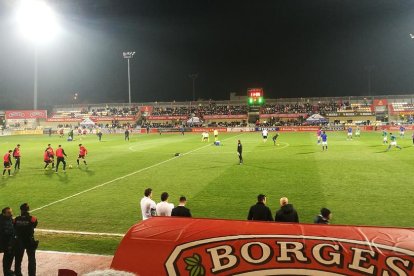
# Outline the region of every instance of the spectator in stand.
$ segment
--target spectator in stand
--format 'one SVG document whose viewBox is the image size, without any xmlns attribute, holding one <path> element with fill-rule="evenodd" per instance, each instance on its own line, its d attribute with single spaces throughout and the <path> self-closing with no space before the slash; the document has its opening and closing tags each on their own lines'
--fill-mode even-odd
<svg viewBox="0 0 414 276">
<path fill-rule="evenodd" d="M 299 222 L 299 218 L 297 212 L 294 208 L 293 205 L 288 203 L 288 198 L 283 196 L 280 200 L 280 209 L 276 212 L 275 221 L 278 222 L 292 222 L 297 223 Z"/>
<path fill-rule="evenodd" d="M 185 206 L 187 202 L 187 200 L 185 196 L 181 196 L 179 200 L 179 205 L 176 207 L 172 209 L 171 216 L 186 217 L 192 217 L 190 210 L 191 209 L 186 208 Z"/>
<path fill-rule="evenodd" d="M 14 229 L 13 220 L 12 209 L 9 207 L 4 207 L 0 216 L 0 252 L 3 252 L 3 273 L 5 276 L 14 275 L 14 272 L 11 271 L 11 267 L 13 262 L 14 256 L 14 241 L 15 233 Z"/>
<path fill-rule="evenodd" d="M 144 196 L 141 200 L 140 204 L 142 213 L 142 219 L 145 220 L 154 216 L 156 216 L 156 204 L 152 199 L 152 190 L 151 188 L 147 188 L 144 192 Z"/>
<path fill-rule="evenodd" d="M 169 195 L 167 192 L 163 192 L 161 195 L 161 202 L 157 203 L 156 206 L 156 210 L 157 216 L 171 216 L 171 213 L 174 207 L 174 204 L 168 202 Z"/>
<path fill-rule="evenodd" d="M 267 199 L 265 195 L 261 194 L 259 194 L 257 198 L 257 203 L 250 208 L 247 219 L 249 220 L 262 221 L 273 221 L 272 215 L 270 209 L 266 205 L 266 203 Z"/>
<path fill-rule="evenodd" d="M 319 224 L 328 224 L 332 217 L 332 214 L 330 210 L 326 208 L 322 208 L 319 215 L 315 218 L 314 223 Z"/>
</svg>

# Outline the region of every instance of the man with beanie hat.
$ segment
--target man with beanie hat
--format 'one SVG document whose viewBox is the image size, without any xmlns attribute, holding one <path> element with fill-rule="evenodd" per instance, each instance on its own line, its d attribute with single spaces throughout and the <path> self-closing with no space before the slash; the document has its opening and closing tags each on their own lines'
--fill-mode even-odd
<svg viewBox="0 0 414 276">
<path fill-rule="evenodd" d="M 330 210 L 326 208 L 322 208 L 319 215 L 315 218 L 314 223 L 319 224 L 329 224 L 329 220 L 332 218 L 332 214 Z"/>
<path fill-rule="evenodd" d="M 34 238 L 34 230 L 37 226 L 38 222 L 36 217 L 30 215 L 29 212 L 30 208 L 28 204 L 26 202 L 20 206 L 21 215 L 15 218 L 14 223 L 17 245 L 16 243 L 15 262 L 15 276 L 22 276 L 21 265 L 23 257 L 25 250 L 28 257 L 28 276 L 36 276 L 36 260 L 35 253 L 38 246 L 38 242 Z"/>
<path fill-rule="evenodd" d="M 296 210 L 293 207 L 293 205 L 288 203 L 288 198 L 283 196 L 280 200 L 280 209 L 276 212 L 275 221 L 278 222 L 291 222 L 298 223 L 299 221 L 298 215 Z"/>
</svg>

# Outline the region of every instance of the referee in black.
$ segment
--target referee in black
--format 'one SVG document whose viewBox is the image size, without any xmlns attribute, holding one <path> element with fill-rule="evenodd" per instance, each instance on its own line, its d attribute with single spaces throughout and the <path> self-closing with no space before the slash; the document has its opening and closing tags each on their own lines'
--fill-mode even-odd
<svg viewBox="0 0 414 276">
<path fill-rule="evenodd" d="M 243 160 L 242 153 L 243 147 L 240 140 L 238 140 L 237 151 L 239 158 L 239 165 L 243 164 Z"/>
</svg>

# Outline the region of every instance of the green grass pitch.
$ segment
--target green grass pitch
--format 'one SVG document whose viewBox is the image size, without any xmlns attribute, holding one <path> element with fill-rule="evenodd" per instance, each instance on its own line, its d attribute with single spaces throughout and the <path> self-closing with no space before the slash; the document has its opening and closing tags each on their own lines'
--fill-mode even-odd
<svg viewBox="0 0 414 276">
<path fill-rule="evenodd" d="M 0 178 L 0 207 L 11 206 L 17 215 L 19 203 L 28 202 L 35 209 L 105 183 L 97 188 L 33 212 L 39 218 L 39 228 L 48 229 L 96 232 L 123 233 L 141 218 L 139 204 L 145 188 L 152 187 L 154 191 L 154 199 L 158 202 L 163 191 L 170 193 L 170 202 L 177 204 L 179 195 L 185 195 L 194 217 L 245 219 L 250 206 L 255 203 L 257 194 L 264 193 L 268 198 L 268 204 L 274 214 L 281 196 L 287 196 L 298 211 L 301 222 L 311 223 L 321 207 L 329 207 L 333 213 L 332 224 L 374 225 L 414 227 L 414 191 L 413 187 L 414 171 L 414 149 L 410 135 L 397 139 L 402 150 L 394 149 L 386 153 L 380 132 L 362 133 L 362 137 L 347 141 L 345 132 L 328 132 L 329 151 L 323 153 L 316 141 L 315 133 L 280 133 L 277 147 L 270 139 L 264 144 L 259 133 L 221 133 L 220 138 L 223 145 L 219 147 L 201 142 L 201 134 L 132 135 L 130 142 L 125 142 L 122 135 L 105 135 L 100 143 L 94 134 L 81 139 L 75 135 L 75 141 L 69 142 L 56 136 L 18 136 L 0 137 L 0 152 L 2 156 L 20 142 L 22 151 L 21 170 L 15 176 Z M 120 239 L 115 237 L 75 236 L 71 234 L 37 234 L 41 241 L 41 249 L 113 254 Z M 43 152 L 49 142 L 56 149 L 58 144 L 62 144 L 69 157 L 67 162 L 74 167 L 58 174 L 43 170 Z M 89 167 L 75 168 L 79 142 L 83 143 L 89 151 L 87 159 Z M 236 151 L 237 139 L 242 140 L 245 165 L 239 166 Z M 181 157 L 174 157 L 174 153 L 183 153 Z"/>
</svg>

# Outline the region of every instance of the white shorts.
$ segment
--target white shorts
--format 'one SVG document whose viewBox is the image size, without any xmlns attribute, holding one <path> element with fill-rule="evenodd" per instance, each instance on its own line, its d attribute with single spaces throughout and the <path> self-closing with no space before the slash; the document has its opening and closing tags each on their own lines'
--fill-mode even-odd
<svg viewBox="0 0 414 276">
<path fill-rule="evenodd" d="M 389 144 L 392 146 L 397 146 L 397 142 L 395 141 L 393 141 Z"/>
<path fill-rule="evenodd" d="M 321 140 L 321 136 L 317 136 L 318 141 Z"/>
<path fill-rule="evenodd" d="M 352 133 L 348 133 L 348 136 L 352 136 Z"/>
<path fill-rule="evenodd" d="M 389 138 L 385 137 L 383 139 L 384 143 L 386 141 L 388 141 L 388 139 Z"/>
<path fill-rule="evenodd" d="M 325 141 L 326 142 L 322 142 L 322 146 L 327 146 L 327 142 Z"/>
<path fill-rule="evenodd" d="M 402 135 L 404 135 L 404 131 L 403 131 L 399 133 L 401 134 L 400 135 L 404 136 Z"/>
</svg>

